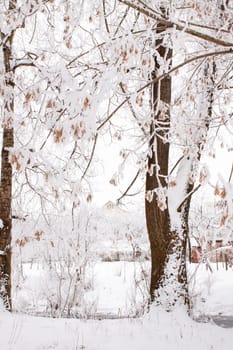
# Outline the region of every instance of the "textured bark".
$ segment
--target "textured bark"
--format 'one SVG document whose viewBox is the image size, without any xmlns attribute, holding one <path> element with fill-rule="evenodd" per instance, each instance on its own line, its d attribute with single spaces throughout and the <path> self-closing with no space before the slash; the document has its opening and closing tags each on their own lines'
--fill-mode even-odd
<svg viewBox="0 0 233 350">
<path fill-rule="evenodd" d="M 0 196 L 0 217 L 2 221 L 2 226 L 0 230 L 0 248 L 1 252 L 0 259 L 0 294 L 3 299 L 4 303 L 8 309 L 11 309 L 11 235 L 12 223 L 11 212 L 12 190 L 12 167 L 9 161 L 7 147 L 13 147 L 13 129 L 4 129 L 3 134 L 2 161 L 1 179 Z"/>
<path fill-rule="evenodd" d="M 166 306 L 168 308 L 176 303 L 177 299 L 181 297 L 184 303 L 189 306 L 188 286 L 186 266 L 186 251 L 188 235 L 188 221 L 190 202 L 190 198 L 185 202 L 182 208 L 182 215 L 183 223 L 182 232 L 172 231 L 170 225 L 170 218 L 168 209 L 161 210 L 158 198 L 155 194 L 152 201 L 145 201 L 147 228 L 151 250 L 151 273 L 150 294 L 151 302 L 155 301 L 162 289 L 165 294 L 170 293 L 167 297 Z M 146 178 L 146 192 L 160 187 L 167 188 L 169 160 L 169 149 L 170 145 L 168 141 L 166 143 L 166 136 L 169 131 L 170 125 L 171 82 L 171 77 L 168 75 L 160 82 L 153 84 L 152 99 L 154 116 L 151 124 L 150 155 L 148 158 L 148 170 Z M 162 40 L 157 40 L 156 43 L 157 50 L 161 58 L 171 64 L 172 50 L 163 46 Z M 159 22 L 157 32 L 161 33 L 167 29 Z M 155 58 L 155 73 L 160 69 L 160 65 Z M 169 291 L 173 290 L 173 293 L 165 291 L 165 287 L 170 285 Z M 160 100 L 162 104 L 160 109 Z M 151 170 L 153 166 L 153 173 Z"/>
<path fill-rule="evenodd" d="M 2 125 L 3 129 L 3 137 L 1 157 L 1 173 L 0 196 L 0 217 L 1 221 L 0 236 L 0 295 L 7 309 L 11 310 L 12 306 L 11 299 L 11 250 L 12 228 L 12 217 L 11 213 L 12 193 L 12 166 L 9 160 L 9 148 L 13 147 L 14 143 L 14 135 L 12 121 L 13 121 L 14 107 L 14 99 L 13 95 L 14 83 L 11 73 L 12 46 L 13 36 L 14 32 L 6 38 L 2 32 L 1 36 L 3 43 L 3 59 L 5 71 L 5 86 L 8 93 L 8 98 L 5 102 L 4 107 L 4 113 Z M 13 0 L 10 4 L 9 10 L 13 10 L 15 2 Z"/>
<path fill-rule="evenodd" d="M 168 175 L 169 153 L 169 142 L 163 142 L 170 124 L 170 115 L 169 108 L 171 100 L 171 78 L 167 75 L 163 80 L 154 84 L 152 90 L 152 109 L 154 114 L 151 126 L 150 135 L 150 156 L 148 156 L 148 171 L 146 177 L 146 192 L 151 191 L 161 186 L 166 188 L 167 184 L 166 180 Z M 147 229 L 149 237 L 151 252 L 151 276 L 150 293 L 151 301 L 154 301 L 155 294 L 155 290 L 157 290 L 162 286 L 164 277 L 165 267 L 168 255 L 171 248 L 172 235 L 170 231 L 169 209 L 161 210 L 156 195 L 154 195 L 152 201 L 146 200 L 145 204 L 146 214 Z M 156 40 L 156 46 L 158 46 L 158 53 L 164 60 L 171 59 L 172 51 L 164 47 L 161 40 Z M 167 105 L 166 113 L 160 110 L 158 104 L 161 101 Z M 155 76 L 160 66 L 155 58 Z M 162 32 L 163 29 L 158 22 L 158 32 Z"/>
</svg>

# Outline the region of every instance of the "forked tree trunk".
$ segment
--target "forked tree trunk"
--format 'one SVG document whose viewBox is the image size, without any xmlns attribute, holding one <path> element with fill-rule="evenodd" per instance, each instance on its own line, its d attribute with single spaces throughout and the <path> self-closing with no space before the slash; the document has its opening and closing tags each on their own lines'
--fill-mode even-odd
<svg viewBox="0 0 233 350">
<path fill-rule="evenodd" d="M 13 93 L 14 85 L 11 68 L 12 50 L 13 33 L 7 38 L 1 32 L 1 36 L 3 43 L 3 60 L 5 71 L 5 88 L 7 99 L 4 104 L 4 114 L 2 123 L 3 131 L 3 136 L 1 158 L 1 173 L 0 196 L 0 217 L 1 221 L 0 230 L 0 296 L 3 300 L 4 304 L 9 311 L 12 307 L 11 298 L 11 250 L 12 228 L 12 217 L 11 213 L 12 195 L 12 166 L 9 160 L 9 148 L 13 147 L 14 143 L 13 121 L 14 105 L 14 100 Z M 14 2 L 11 2 L 11 7 L 13 6 Z"/>
<path fill-rule="evenodd" d="M 180 213 L 181 225 L 179 232 L 171 229 L 170 224 L 171 221 L 168 209 L 168 203 L 164 206 L 157 194 L 153 194 L 152 200 L 148 200 L 148 195 L 145 203 L 147 228 L 148 232 L 151 250 L 151 273 L 150 294 L 151 302 L 156 301 L 159 303 L 164 303 L 168 309 L 180 299 L 190 309 L 190 301 L 189 297 L 186 264 L 187 243 L 189 235 L 189 216 L 191 200 L 193 188 L 193 184 L 189 184 L 189 175 L 187 172 L 183 188 L 188 196 L 186 200 L 181 204 L 179 209 Z M 170 113 L 169 108 L 171 100 L 171 80 L 169 76 L 167 76 L 159 83 L 154 83 L 152 92 L 153 116 L 151 125 L 148 164 L 148 171 L 146 177 L 146 193 L 161 188 L 167 189 L 168 185 L 169 147 L 169 141 L 166 142 L 166 136 L 169 131 L 170 125 Z M 215 63 L 214 63 L 211 72 L 207 66 L 204 74 L 209 80 L 209 87 L 207 91 L 208 108 L 204 117 L 203 126 L 207 134 L 212 114 L 214 77 L 215 73 Z M 164 47 L 161 40 L 157 40 L 158 52 L 161 57 L 164 61 L 171 60 L 172 51 Z M 198 153 L 193 164 L 190 162 L 190 171 L 200 160 L 203 144 L 201 143 L 197 145 Z M 158 63 L 155 59 L 155 72 L 160 68 Z M 164 30 L 158 24 L 160 33 Z"/>
</svg>

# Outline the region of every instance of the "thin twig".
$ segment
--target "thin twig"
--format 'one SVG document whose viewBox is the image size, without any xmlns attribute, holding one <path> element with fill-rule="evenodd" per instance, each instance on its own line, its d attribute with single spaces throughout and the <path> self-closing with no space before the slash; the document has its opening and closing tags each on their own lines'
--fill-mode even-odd
<svg viewBox="0 0 233 350">
<path fill-rule="evenodd" d="M 35 16 L 34 26 L 31 38 L 29 41 L 29 44 L 31 44 L 35 34 L 37 23 L 37 13 Z"/>
<path fill-rule="evenodd" d="M 110 33 L 109 27 L 107 19 L 106 11 L 105 0 L 102 0 L 103 7 L 104 19 L 106 29 L 107 33 Z"/>
<path fill-rule="evenodd" d="M 182 155 L 177 161 L 169 173 L 169 177 L 171 175 L 177 166 L 181 161 L 184 157 L 184 155 Z"/>
<path fill-rule="evenodd" d="M 231 180 L 233 173 L 233 164 L 232 162 L 232 166 L 229 178 L 229 182 L 231 182 Z"/>
<path fill-rule="evenodd" d="M 201 184 L 199 184 L 199 185 L 187 194 L 184 199 L 181 203 L 177 209 L 177 212 L 181 212 L 182 207 L 186 201 L 187 200 L 201 187 Z"/>
<path fill-rule="evenodd" d="M 124 14 L 121 19 L 121 20 L 118 25 L 114 33 L 114 36 L 117 34 L 122 24 L 126 18 L 128 14 L 130 7 L 127 7 Z"/>
<path fill-rule="evenodd" d="M 91 154 L 87 165 L 85 170 L 81 178 L 82 181 L 85 176 L 89 168 L 93 158 L 96 146 L 98 135 L 97 133 L 94 137 L 94 141 Z"/>
<path fill-rule="evenodd" d="M 135 111 L 130 100 L 127 101 L 127 102 L 130 110 L 132 114 L 132 115 L 137 122 L 145 137 L 147 135 L 146 131 L 142 124 L 138 119 Z M 123 93 L 126 94 L 126 91 L 122 82 L 121 81 L 119 85 Z"/>
<path fill-rule="evenodd" d="M 50 136 L 56 124 L 61 118 L 65 112 L 67 110 L 65 109 L 64 109 L 57 118 L 55 122 L 49 132 L 46 138 L 42 144 L 40 148 L 40 150 L 42 150 Z"/>
<path fill-rule="evenodd" d="M 74 147 L 69 158 L 69 159 L 73 159 L 72 158 L 77 148 L 77 141 L 75 141 L 74 146 Z"/>
<path fill-rule="evenodd" d="M 141 171 L 140 169 L 139 169 L 136 174 L 135 176 L 127 188 L 121 196 L 116 200 L 117 204 L 119 204 L 120 200 L 125 196 L 129 194 L 127 194 L 130 189 L 133 185 L 137 179 Z"/>
<path fill-rule="evenodd" d="M 127 102 L 130 98 L 129 96 L 125 98 L 112 112 L 98 127 L 97 130 L 98 132 L 115 114 L 126 102 L 127 104 Z"/>
</svg>

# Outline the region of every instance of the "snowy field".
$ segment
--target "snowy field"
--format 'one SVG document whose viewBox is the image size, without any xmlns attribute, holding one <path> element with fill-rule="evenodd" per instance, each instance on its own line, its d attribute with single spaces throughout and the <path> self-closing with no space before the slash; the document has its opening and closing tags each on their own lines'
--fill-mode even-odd
<svg viewBox="0 0 233 350">
<path fill-rule="evenodd" d="M 54 251 L 54 255 L 50 257 L 51 249 L 47 255 L 46 244 L 28 243 L 22 248 L 22 255 L 16 250 L 14 255 L 13 302 L 14 312 L 10 314 L 2 309 L 0 315 L 1 350 L 77 350 L 81 349 L 94 350 L 140 350 L 145 348 L 149 350 L 197 350 L 233 350 L 233 328 L 218 327 L 211 319 L 208 323 L 197 322 L 188 317 L 181 307 L 169 313 L 154 307 L 147 314 L 146 310 L 150 270 L 150 263 L 143 254 L 133 261 L 132 257 L 136 252 L 135 240 L 125 239 L 125 232 L 118 231 L 111 240 L 106 238 L 95 241 L 99 250 L 94 246 L 93 250 L 89 252 L 87 257 L 80 258 L 70 246 L 61 245 L 61 249 Z M 202 318 L 202 316 L 233 316 L 233 311 L 232 293 L 233 289 L 233 268 L 226 269 L 221 265 L 211 264 L 212 273 L 204 264 L 188 264 L 190 284 L 190 291 L 194 305 L 194 318 Z M 136 241 L 145 251 L 147 246 L 143 244 L 139 235 Z M 116 252 L 122 254 L 118 262 Z M 67 252 L 73 254 L 72 259 Z"/>
<path fill-rule="evenodd" d="M 233 300 L 232 296 L 233 286 L 233 269 L 231 268 L 227 270 L 225 268 L 221 263 L 218 267 L 215 263 L 211 263 L 212 272 L 203 264 L 193 264 L 189 265 L 190 287 L 190 292 L 193 298 L 195 316 L 206 315 L 214 316 L 216 315 L 233 316 Z"/>
<path fill-rule="evenodd" d="M 146 309 L 149 286 L 150 264 L 148 261 L 118 261 L 108 262 L 100 261 L 86 267 L 85 279 L 75 292 L 75 298 L 79 303 L 71 305 L 73 312 L 70 317 L 95 318 L 101 318 L 134 317 L 143 313 Z M 24 263 L 21 272 L 21 288 L 15 285 L 13 290 L 14 306 L 15 311 L 36 315 L 45 315 L 53 317 L 67 316 L 67 314 L 60 314 L 56 309 L 56 304 L 62 304 L 65 311 L 67 300 L 62 299 L 62 293 L 67 297 L 70 292 L 70 299 L 74 291 L 74 287 L 64 279 L 65 274 L 57 270 L 56 276 L 49 268 L 38 263 Z M 194 317 L 199 317 L 203 315 L 208 315 L 213 316 L 218 315 L 233 316 L 233 303 L 232 299 L 233 283 L 233 268 L 226 270 L 223 265 L 212 263 L 211 266 L 212 272 L 203 264 L 188 264 L 190 292 L 193 300 L 194 310 Z"/>
<path fill-rule="evenodd" d="M 0 312 L 0 321 L 1 349 L 8 350 L 47 350 L 51 349 L 62 350 L 76 350 L 80 349 L 95 350 L 139 350 L 143 349 L 154 350 L 187 350 L 231 350 L 233 341 L 233 329 L 229 329 L 221 328 L 215 325 L 197 323 L 191 320 L 182 309 L 178 309 L 171 313 L 156 308 L 142 318 L 136 319 L 106 320 L 102 321 L 94 320 L 60 319 L 44 318 L 18 315 L 5 312 Z"/>
<path fill-rule="evenodd" d="M 45 315 L 55 317 L 66 316 L 65 311 L 73 298 L 73 293 L 75 293 L 75 301 L 70 305 L 71 311 L 71 317 L 93 318 L 94 317 L 108 317 L 110 318 L 134 316 L 138 314 L 142 314 L 147 302 L 148 295 L 149 271 L 149 262 L 138 262 L 117 261 L 113 262 L 97 262 L 93 265 L 86 265 L 85 281 L 75 287 L 73 280 L 71 285 L 69 279 L 63 280 L 67 275 L 62 271 L 59 264 L 55 276 L 54 271 L 38 263 L 31 264 L 27 263 L 23 264 L 21 272 L 21 288 L 16 285 L 13 291 L 13 306 L 15 311 L 37 315 Z M 64 312 L 60 314 L 56 307 L 57 304 L 61 305 Z"/>
<path fill-rule="evenodd" d="M 213 323 L 198 323 L 188 317 L 182 307 L 178 307 L 174 312 L 168 313 L 159 308 L 154 307 L 151 311 L 138 318 L 125 318 L 104 320 L 100 317 L 95 320 L 64 318 L 35 317 L 20 313 L 10 314 L 2 309 L 0 316 L 1 350 L 45 350 L 49 349 L 64 350 L 76 350 L 80 349 L 99 350 L 117 350 L 121 349 L 130 350 L 140 350 L 144 348 L 151 350 L 180 350 L 189 348 L 191 350 L 231 350 L 233 346 L 233 328 L 221 328 Z M 123 262 L 100 262 L 90 268 L 89 275 L 92 271 L 92 291 L 88 291 L 86 297 L 86 303 L 91 305 L 95 299 L 95 307 L 92 313 L 123 316 L 130 314 L 130 307 L 140 306 L 143 299 L 140 291 L 137 296 L 133 291 L 141 289 L 136 282 L 138 277 L 141 288 L 145 288 L 141 273 L 141 263 Z M 212 273 L 202 265 L 193 265 L 189 267 L 191 279 L 191 291 L 194 298 L 196 315 L 203 313 L 214 315 L 220 314 L 233 315 L 232 295 L 233 285 L 233 270 L 218 269 L 212 264 Z M 18 306 L 29 308 L 30 297 L 34 294 L 34 308 L 42 311 L 48 293 L 47 284 L 42 288 L 43 284 L 48 277 L 45 273 L 45 269 L 40 266 L 25 264 L 24 269 L 25 279 L 24 292 L 18 292 Z M 143 267 L 149 268 L 148 261 Z M 29 300 L 23 302 L 23 296 Z"/>
</svg>

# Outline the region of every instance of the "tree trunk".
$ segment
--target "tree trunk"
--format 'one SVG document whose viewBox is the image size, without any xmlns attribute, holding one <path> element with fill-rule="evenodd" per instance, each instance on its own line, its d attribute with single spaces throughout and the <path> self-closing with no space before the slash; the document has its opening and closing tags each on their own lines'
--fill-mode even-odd
<svg viewBox="0 0 233 350">
<path fill-rule="evenodd" d="M 13 32 L 7 39 L 3 33 L 1 33 L 1 37 L 3 42 L 3 59 L 5 71 L 5 88 L 7 99 L 4 104 L 4 113 L 2 125 L 3 129 L 3 136 L 1 158 L 1 173 L 0 196 L 0 217 L 1 221 L 0 230 L 0 296 L 3 300 L 4 304 L 9 311 L 12 307 L 11 298 L 11 255 L 12 223 L 11 207 L 12 201 L 12 166 L 9 159 L 9 148 L 13 147 L 14 143 L 13 118 L 14 110 L 14 99 L 13 95 L 14 85 L 11 68 L 12 50 Z"/>
<path fill-rule="evenodd" d="M 168 310 L 173 305 L 181 298 L 183 303 L 189 306 L 188 284 L 186 266 L 186 252 L 188 232 L 188 219 L 190 203 L 190 198 L 185 202 L 182 209 L 182 223 L 181 232 L 173 231 L 170 226 L 170 217 L 168 209 L 167 191 L 168 185 L 169 159 L 169 149 L 170 145 L 167 137 L 170 127 L 171 80 L 170 76 L 166 75 L 164 79 L 159 82 L 154 83 L 152 89 L 152 104 L 153 115 L 150 133 L 151 138 L 149 146 L 150 150 L 150 154 L 148 157 L 148 171 L 146 177 L 146 193 L 156 190 L 156 194 L 154 194 L 151 201 L 147 199 L 145 204 L 147 228 L 151 250 L 151 273 L 150 294 L 151 302 L 163 303 Z M 159 61 L 155 57 L 155 77 L 157 71 L 161 68 L 159 62 L 163 61 L 164 64 L 171 66 L 172 53 L 171 49 L 163 45 L 162 38 L 156 41 L 157 52 L 160 57 Z M 157 33 L 162 34 L 166 29 L 161 23 L 157 23 Z M 162 203 L 158 190 L 164 192 L 164 198 Z"/>
<path fill-rule="evenodd" d="M 186 259 L 187 245 L 189 237 L 189 216 L 192 196 L 192 192 L 194 189 L 194 183 L 189 183 L 187 186 L 186 193 L 190 194 L 185 201 L 182 206 L 181 210 L 182 222 L 183 238 L 181 250 L 181 260 L 178 278 L 183 287 L 184 296 L 187 304 L 188 304 L 190 308 L 190 301 L 188 297 L 187 271 L 186 268 Z M 210 124 L 211 118 L 212 120 L 214 97 L 214 89 L 216 69 L 215 61 L 213 60 L 212 64 L 207 63 L 204 68 L 204 77 L 208 83 L 207 84 L 206 96 L 207 104 L 207 109 L 203 116 L 205 120 L 202 120 L 203 124 L 203 128 L 205 129 L 203 134 L 206 136 L 209 130 Z M 197 154 L 195 160 L 192 165 L 192 168 L 195 168 L 196 164 L 200 162 L 204 144 L 200 142 L 197 148 Z"/>
<path fill-rule="evenodd" d="M 9 161 L 7 148 L 13 146 L 13 129 L 8 129 L 4 128 L 3 133 L 2 160 L 1 164 L 2 168 L 1 173 L 0 201 L 0 217 L 2 221 L 0 231 L 0 294 L 7 308 L 11 310 L 11 235 L 12 221 L 11 212 L 12 190 L 12 167 Z"/>
<path fill-rule="evenodd" d="M 146 177 L 146 203 L 145 203 L 147 227 L 151 250 L 151 274 L 150 295 L 152 303 L 157 297 L 159 303 L 163 303 L 164 299 L 161 299 L 161 294 L 165 295 L 166 303 L 168 307 L 176 303 L 177 299 L 182 298 L 183 303 L 190 307 L 186 266 L 186 259 L 187 243 L 189 235 L 189 216 L 192 193 L 194 185 L 189 183 L 189 173 L 186 174 L 185 182 L 183 188 L 187 198 L 179 207 L 181 228 L 175 230 L 170 227 L 171 220 L 168 209 L 168 204 L 166 199 L 166 191 L 168 187 L 169 143 L 167 136 L 170 126 L 171 80 L 167 74 L 160 82 L 154 83 L 152 87 L 152 109 L 153 113 L 150 132 L 150 139 L 148 161 L 148 171 Z M 206 94 L 207 102 L 207 109 L 204 114 L 200 116 L 203 126 L 205 130 L 204 134 L 207 134 L 212 116 L 212 112 L 214 96 L 214 84 L 216 69 L 214 61 L 212 67 L 207 64 L 204 70 L 205 79 L 209 82 Z M 155 77 L 157 70 L 161 74 L 162 64 L 168 66 L 167 71 L 171 62 L 172 50 L 164 45 L 162 39 L 156 40 L 157 53 L 160 60 L 155 59 Z M 191 155 L 190 164 L 190 173 L 200 160 L 205 140 L 201 137 L 197 146 L 197 155 Z M 157 34 L 163 34 L 166 30 L 162 23 L 157 22 Z M 160 8 L 165 17 L 166 13 L 165 8 Z M 226 7 L 221 6 L 221 10 L 224 11 Z M 164 198 L 161 199 L 161 192 Z"/>
<path fill-rule="evenodd" d="M 170 125 L 170 111 L 169 111 L 171 99 L 171 78 L 167 75 L 162 81 L 154 83 L 152 87 L 152 109 L 153 113 L 150 131 L 150 138 L 148 162 L 148 169 L 146 177 L 146 194 L 153 193 L 152 199 L 148 201 L 148 195 L 145 203 L 146 215 L 147 229 L 149 237 L 151 252 L 151 272 L 150 295 L 152 303 L 155 298 L 155 291 L 163 286 L 165 268 L 168 254 L 171 249 L 172 235 L 170 231 L 170 220 L 167 206 L 162 209 L 163 203 L 159 203 L 158 196 L 152 191 L 160 188 L 167 188 L 167 182 L 169 159 L 169 142 L 165 141 L 167 132 Z M 163 46 L 162 40 L 156 40 L 156 46 L 158 47 L 157 52 L 164 61 L 171 59 L 172 51 Z M 156 73 L 159 69 L 160 65 L 155 57 L 155 75 L 151 78 L 156 78 Z M 158 32 L 162 34 L 163 30 L 162 25 L 158 23 Z"/>
</svg>

